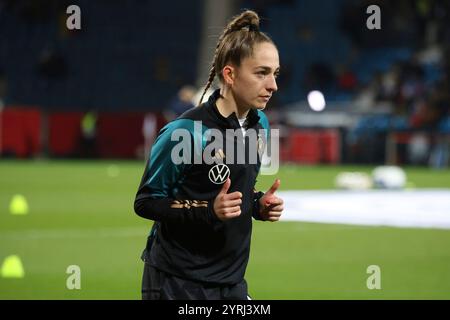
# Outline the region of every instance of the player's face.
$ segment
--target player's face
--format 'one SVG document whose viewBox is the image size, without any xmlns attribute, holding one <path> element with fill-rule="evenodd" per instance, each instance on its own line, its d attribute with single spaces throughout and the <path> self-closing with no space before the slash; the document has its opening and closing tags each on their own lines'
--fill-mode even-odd
<svg viewBox="0 0 450 320">
<path fill-rule="evenodd" d="M 260 109 L 264 109 L 270 98 L 277 89 L 276 79 L 280 70 L 278 52 L 276 48 L 273 44 L 266 42 L 255 45 L 252 56 L 242 60 L 240 67 L 236 68 L 236 76 L 233 82 L 232 88 L 237 105 L 244 109 L 253 108 Z"/>
</svg>

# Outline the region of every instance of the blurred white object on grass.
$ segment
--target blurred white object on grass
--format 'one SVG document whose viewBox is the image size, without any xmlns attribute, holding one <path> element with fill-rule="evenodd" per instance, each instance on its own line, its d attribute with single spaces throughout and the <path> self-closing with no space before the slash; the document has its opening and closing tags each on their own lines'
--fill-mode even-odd
<svg viewBox="0 0 450 320">
<path fill-rule="evenodd" d="M 340 172 L 336 177 L 335 182 L 335 186 L 340 189 L 355 190 L 366 190 L 372 188 L 372 179 L 368 174 L 360 172 Z"/>
<path fill-rule="evenodd" d="M 403 169 L 397 166 L 380 166 L 373 169 L 372 175 L 374 187 L 381 189 L 402 189 L 405 187 L 407 180 L 406 174 Z"/>
</svg>

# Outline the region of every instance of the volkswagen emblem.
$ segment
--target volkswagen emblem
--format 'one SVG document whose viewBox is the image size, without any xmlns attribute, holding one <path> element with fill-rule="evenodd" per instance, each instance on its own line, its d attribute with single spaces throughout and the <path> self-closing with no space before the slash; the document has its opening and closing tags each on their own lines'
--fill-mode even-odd
<svg viewBox="0 0 450 320">
<path fill-rule="evenodd" d="M 216 165 L 212 167 L 209 171 L 208 175 L 211 182 L 215 184 L 223 184 L 227 179 L 230 175 L 230 170 L 228 166 L 224 164 L 216 164 Z"/>
</svg>

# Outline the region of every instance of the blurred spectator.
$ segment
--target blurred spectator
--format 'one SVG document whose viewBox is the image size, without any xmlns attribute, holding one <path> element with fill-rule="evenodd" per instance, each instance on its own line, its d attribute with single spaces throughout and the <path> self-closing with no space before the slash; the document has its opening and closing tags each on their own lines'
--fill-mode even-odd
<svg viewBox="0 0 450 320">
<path fill-rule="evenodd" d="M 194 96 L 195 96 L 196 92 L 194 87 L 189 85 L 185 85 L 180 89 L 175 97 L 169 102 L 168 109 L 164 112 L 164 116 L 167 121 L 171 121 L 175 119 L 188 110 L 194 107 L 194 105 L 192 101 Z"/>
<path fill-rule="evenodd" d="M 374 78 L 378 78 L 379 82 L 378 93 L 376 96 L 376 101 L 390 101 L 394 102 L 395 99 L 398 98 L 398 90 L 400 86 L 400 66 L 397 62 L 397 64 L 392 65 L 390 69 L 386 73 L 382 74 L 375 74 Z"/>
<path fill-rule="evenodd" d="M 380 94 L 382 90 L 382 75 L 380 72 L 376 72 L 370 82 L 366 85 L 361 88 L 356 94 L 354 101 L 354 105 L 356 109 L 364 112 L 368 112 L 374 108 L 376 104 L 376 100 L 383 100 Z"/>
<path fill-rule="evenodd" d="M 47 48 L 42 51 L 38 61 L 38 72 L 45 77 L 49 79 L 62 78 L 66 77 L 68 70 L 67 64 L 64 57 L 59 52 L 51 48 Z"/>
<path fill-rule="evenodd" d="M 442 134 L 438 134 L 429 158 L 429 165 L 436 169 L 447 168 L 450 164 L 449 162 L 450 158 L 450 140 L 449 135 Z"/>
<path fill-rule="evenodd" d="M 351 70 L 350 70 L 348 66 L 344 65 L 339 65 L 337 68 L 337 85 L 340 90 L 347 92 L 352 92 L 357 89 L 358 82 L 357 84 L 357 79 L 355 73 Z"/>
<path fill-rule="evenodd" d="M 426 98 L 421 98 L 414 102 L 413 106 L 413 110 L 409 118 L 409 123 L 412 129 L 423 129 L 428 128 L 433 119 L 432 113 L 430 109 L 430 105 Z"/>
<path fill-rule="evenodd" d="M 409 162 L 414 165 L 426 165 L 428 160 L 430 145 L 427 135 L 421 132 L 419 132 L 412 135 L 410 139 L 409 143 L 407 147 L 408 157 Z"/>
<path fill-rule="evenodd" d="M 97 156 L 96 147 L 96 143 L 97 115 L 96 111 L 88 111 L 83 117 L 81 121 L 81 132 L 80 151 L 79 156 L 83 158 L 93 158 Z"/>
<path fill-rule="evenodd" d="M 402 106 L 402 108 L 398 110 L 398 113 L 403 114 L 410 114 L 414 103 L 418 99 L 422 97 L 425 93 L 424 72 L 422 68 L 415 59 L 404 63 L 402 67 L 401 74 L 399 93 L 400 102 L 399 107 Z"/>
</svg>

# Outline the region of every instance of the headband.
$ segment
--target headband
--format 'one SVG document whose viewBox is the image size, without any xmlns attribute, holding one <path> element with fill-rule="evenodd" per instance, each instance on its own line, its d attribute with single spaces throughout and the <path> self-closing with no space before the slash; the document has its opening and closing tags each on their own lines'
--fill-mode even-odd
<svg viewBox="0 0 450 320">
<path fill-rule="evenodd" d="M 247 31 L 259 32 L 259 27 L 256 25 L 252 24 L 248 24 L 244 26 L 239 29 L 232 28 L 234 29 L 230 30 L 233 32 L 234 31 L 246 30 Z"/>
<path fill-rule="evenodd" d="M 251 31 L 258 32 L 259 31 L 259 27 L 257 25 L 251 24 L 249 24 L 245 26 L 241 29 L 248 29 L 246 30 Z"/>
</svg>

